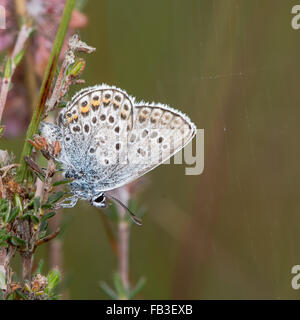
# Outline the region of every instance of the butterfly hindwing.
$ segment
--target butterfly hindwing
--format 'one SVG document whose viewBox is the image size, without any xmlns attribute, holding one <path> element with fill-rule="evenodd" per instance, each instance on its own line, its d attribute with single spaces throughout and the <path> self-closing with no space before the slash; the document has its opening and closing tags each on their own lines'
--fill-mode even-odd
<svg viewBox="0 0 300 320">
<path fill-rule="evenodd" d="M 194 137 L 196 130 L 194 125 L 189 118 L 178 111 L 167 106 L 159 104 L 146 104 L 142 103 L 134 107 L 134 114 L 133 129 L 128 134 L 127 139 L 128 143 L 127 146 L 128 162 L 124 164 L 120 163 L 117 167 L 110 171 L 110 175 L 106 176 L 106 190 L 121 186 L 130 182 L 138 178 L 168 159 L 173 155 L 180 150 Z"/>
</svg>

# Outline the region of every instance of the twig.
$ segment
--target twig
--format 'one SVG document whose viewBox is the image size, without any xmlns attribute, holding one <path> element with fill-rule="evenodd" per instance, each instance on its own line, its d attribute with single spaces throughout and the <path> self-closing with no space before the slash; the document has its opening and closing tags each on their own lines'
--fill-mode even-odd
<svg viewBox="0 0 300 320">
<path fill-rule="evenodd" d="M 69 68 L 75 61 L 75 51 L 90 53 L 94 52 L 96 48 L 89 46 L 84 42 L 80 40 L 78 35 L 76 34 L 69 38 L 68 44 L 68 48 L 65 53 L 64 59 L 52 93 L 50 99 L 46 103 L 46 110 L 44 114 L 44 118 L 46 118 L 49 112 L 52 111 L 67 92 L 70 86 L 70 85 L 74 83 L 74 76 L 71 74 L 67 76 L 67 72 Z M 82 62 L 83 66 L 83 70 L 85 63 Z M 80 69 L 80 74 L 82 71 Z"/>
<path fill-rule="evenodd" d="M 14 168 L 19 166 L 19 164 L 10 164 L 12 165 L 8 165 L 4 167 L 0 168 L 0 171 L 4 171 L 4 172 L 1 177 L 2 178 L 4 178 L 9 170 L 13 169 Z"/>
<path fill-rule="evenodd" d="M 27 24 L 23 24 L 18 34 L 17 40 L 12 53 L 8 59 L 6 63 L 6 71 L 2 80 L 2 83 L 0 93 L 0 122 L 1 124 L 2 117 L 6 102 L 12 78 L 13 75 L 17 65 L 20 61 L 16 61 L 16 59 L 17 55 L 21 55 L 21 53 L 24 48 L 25 43 L 29 36 L 32 30 L 32 27 Z"/>
<path fill-rule="evenodd" d="M 35 252 L 36 247 L 40 246 L 40 245 L 45 243 L 53 239 L 59 234 L 60 230 L 60 228 L 58 228 L 55 232 L 43 238 L 36 242 L 34 250 Z"/>
</svg>

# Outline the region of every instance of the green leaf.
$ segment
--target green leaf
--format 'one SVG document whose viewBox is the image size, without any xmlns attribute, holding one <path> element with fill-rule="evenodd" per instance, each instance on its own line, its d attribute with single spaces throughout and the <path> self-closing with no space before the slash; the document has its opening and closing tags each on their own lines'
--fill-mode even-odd
<svg viewBox="0 0 300 320">
<path fill-rule="evenodd" d="M 30 209 L 33 209 L 33 203 L 34 199 L 32 199 L 24 206 L 24 210 L 28 209 L 32 210 Z"/>
<path fill-rule="evenodd" d="M 21 247 L 25 246 L 25 241 L 16 236 L 12 236 L 11 241 L 13 245 L 17 246 L 21 246 Z"/>
<path fill-rule="evenodd" d="M 23 49 L 21 50 L 20 50 L 18 54 L 15 56 L 14 61 L 15 66 L 17 66 L 20 62 L 22 60 L 24 53 L 24 49 Z"/>
<path fill-rule="evenodd" d="M 30 216 L 31 221 L 35 224 L 38 224 L 39 223 L 39 219 L 36 215 L 32 214 Z"/>
<path fill-rule="evenodd" d="M 82 69 L 82 68 L 84 65 L 85 64 L 83 60 L 82 59 L 78 59 L 72 66 L 71 65 L 68 71 L 67 70 L 67 75 L 75 77 L 75 76 L 79 74 Z"/>
<path fill-rule="evenodd" d="M 127 294 L 126 289 L 125 289 L 123 284 L 122 281 L 120 274 L 117 271 L 114 275 L 114 282 L 115 288 L 117 292 L 118 296 L 118 299 L 122 299 L 126 298 L 127 300 Z"/>
<path fill-rule="evenodd" d="M 19 209 L 18 207 L 14 207 L 11 211 L 7 222 L 9 223 L 13 221 L 18 215 L 20 210 Z"/>
<path fill-rule="evenodd" d="M 8 247 L 8 245 L 7 241 L 11 238 L 11 234 L 5 229 L 0 229 L 0 247 Z"/>
<path fill-rule="evenodd" d="M 48 284 L 45 290 L 45 292 L 51 295 L 53 291 L 59 284 L 61 280 L 61 273 L 56 269 L 54 269 L 50 271 L 47 276 Z"/>
<path fill-rule="evenodd" d="M 35 193 L 33 192 L 29 194 L 29 199 L 32 199 L 35 195 Z"/>
<path fill-rule="evenodd" d="M 32 172 L 43 182 L 45 182 L 45 178 L 40 172 L 36 171 Z"/>
<path fill-rule="evenodd" d="M 11 202 L 7 202 L 7 206 L 4 208 L 3 209 L 2 218 L 4 223 L 7 223 L 9 219 L 9 216 L 11 212 Z"/>
<path fill-rule="evenodd" d="M 48 222 L 46 221 L 42 221 L 40 228 L 40 232 L 45 231 L 46 230 L 48 226 Z"/>
<path fill-rule="evenodd" d="M 61 109 L 66 107 L 67 106 L 67 102 L 60 102 L 57 106 L 57 108 L 61 108 Z"/>
<path fill-rule="evenodd" d="M 40 232 L 38 238 L 39 239 L 41 239 L 45 237 L 47 233 L 47 231 L 45 230 L 41 231 Z"/>
<path fill-rule="evenodd" d="M 141 278 L 140 278 L 134 289 L 132 289 L 129 293 L 129 297 L 127 298 L 131 299 L 134 299 L 137 294 L 142 290 L 146 283 L 146 279 L 143 277 Z"/>
<path fill-rule="evenodd" d="M 27 297 L 19 290 L 15 290 L 15 292 L 21 299 L 26 300 L 27 300 Z"/>
<path fill-rule="evenodd" d="M 35 215 L 37 213 L 40 207 L 40 197 L 37 197 L 33 199 L 34 211 Z"/>
<path fill-rule="evenodd" d="M 0 229 L 0 239 L 4 239 L 3 238 L 8 236 L 9 235 L 7 230 L 5 229 Z"/>
<path fill-rule="evenodd" d="M 110 288 L 106 282 L 100 282 L 100 284 L 99 284 L 101 288 L 108 297 L 114 300 L 118 300 L 118 295 L 114 290 Z"/>
<path fill-rule="evenodd" d="M 73 181 L 73 179 L 67 179 L 63 180 L 57 181 L 52 184 L 53 187 L 57 187 L 56 186 L 69 183 Z"/>
<path fill-rule="evenodd" d="M 45 205 L 52 205 L 56 203 L 58 201 L 63 197 L 65 193 L 61 191 L 51 194 L 47 201 Z"/>
<path fill-rule="evenodd" d="M 30 218 L 31 214 L 31 212 L 28 212 L 24 214 L 21 216 L 22 221 L 23 220 L 24 220 L 28 218 Z"/>
<path fill-rule="evenodd" d="M 49 219 L 55 215 L 57 213 L 53 211 L 54 212 L 49 212 L 45 214 L 44 215 L 41 220 L 43 222 Z"/>
<path fill-rule="evenodd" d="M 40 207 L 43 209 L 51 209 L 52 207 L 52 205 L 50 204 L 46 204 L 48 203 L 44 204 Z"/>
<path fill-rule="evenodd" d="M 19 208 L 19 213 L 21 213 L 22 215 L 23 210 L 22 201 L 19 195 L 17 194 L 16 193 L 14 198 L 15 204 L 15 206 Z"/>
<path fill-rule="evenodd" d="M 0 247 L 8 248 L 6 247 L 8 247 L 8 243 L 3 241 L 0 241 Z"/>
<path fill-rule="evenodd" d="M 12 61 L 10 57 L 9 57 L 6 62 L 4 74 L 4 78 L 7 79 L 11 77 L 12 71 Z"/>
<path fill-rule="evenodd" d="M 0 198 L 0 213 L 6 212 L 8 208 L 10 202 L 2 198 Z"/>
</svg>

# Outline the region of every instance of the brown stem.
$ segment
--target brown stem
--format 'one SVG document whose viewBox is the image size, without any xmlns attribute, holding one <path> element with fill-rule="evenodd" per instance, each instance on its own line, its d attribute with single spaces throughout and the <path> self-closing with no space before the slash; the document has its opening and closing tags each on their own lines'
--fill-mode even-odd
<svg viewBox="0 0 300 320">
<path fill-rule="evenodd" d="M 36 242 L 35 248 L 40 245 L 44 243 L 48 242 L 53 239 L 59 234 L 60 230 L 60 229 L 59 227 L 56 231 L 49 235 L 43 238 Z"/>
<path fill-rule="evenodd" d="M 33 257 L 33 253 L 29 252 L 24 252 L 21 254 L 22 266 L 22 278 L 24 282 L 26 280 L 31 281 L 31 274 Z"/>
<path fill-rule="evenodd" d="M 4 178 L 9 170 L 13 169 L 14 168 L 19 166 L 19 164 L 11 164 L 9 165 L 8 165 L 4 167 L 0 168 L 0 171 L 3 171 L 4 172 L 1 177 L 2 178 Z"/>
</svg>

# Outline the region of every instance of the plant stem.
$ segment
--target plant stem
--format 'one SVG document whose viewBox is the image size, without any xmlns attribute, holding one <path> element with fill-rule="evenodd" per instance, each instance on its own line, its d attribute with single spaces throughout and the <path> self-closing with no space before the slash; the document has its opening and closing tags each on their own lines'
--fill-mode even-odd
<svg viewBox="0 0 300 320">
<path fill-rule="evenodd" d="M 27 280 L 30 281 L 31 279 L 31 274 L 33 255 L 31 252 L 23 252 L 25 253 L 21 254 L 22 266 L 22 277 L 23 281 Z"/>
<path fill-rule="evenodd" d="M 126 213 L 124 209 L 118 205 L 119 209 L 119 213 L 120 217 L 119 216 L 118 231 L 118 256 L 119 272 L 122 282 L 124 289 L 128 292 L 130 288 L 129 275 L 129 244 L 130 230 L 130 226 L 126 217 Z M 129 193 L 127 188 L 123 187 L 118 190 L 119 194 L 119 198 L 121 202 L 128 206 L 129 200 Z M 127 297 L 121 297 L 123 299 Z"/>
<path fill-rule="evenodd" d="M 25 82 L 28 99 L 28 103 L 30 106 L 30 112 L 32 116 L 32 114 L 34 110 L 35 103 L 37 99 L 37 90 L 38 86 L 36 77 L 33 67 L 32 69 L 33 62 L 34 64 L 34 59 L 31 52 L 27 51 L 26 53 L 25 51 L 25 56 L 24 60 L 25 64 L 24 71 L 25 69 Z M 29 39 L 29 42 L 32 42 L 32 39 Z"/>
<path fill-rule="evenodd" d="M 50 92 L 52 80 L 56 72 L 56 69 L 60 53 L 70 21 L 73 9 L 77 0 L 67 0 L 65 6 L 62 17 L 61 21 L 51 53 L 41 87 L 37 104 L 32 117 L 27 133 L 24 146 L 21 157 L 20 162 L 21 165 L 18 174 L 19 179 L 22 181 L 27 177 L 28 169 L 27 165 L 24 159 L 25 156 L 30 156 L 32 149 L 32 145 L 28 141 L 28 139 L 32 139 L 33 135 L 37 132 L 41 119 L 43 113 L 45 108 L 45 104 Z"/>
<path fill-rule="evenodd" d="M 123 286 L 127 292 L 129 289 L 129 234 L 130 236 L 129 229 L 129 225 L 127 221 L 121 221 L 118 226 L 119 241 L 118 252 L 119 267 L 119 271 L 123 285 Z"/>
<path fill-rule="evenodd" d="M 7 63 L 11 63 L 11 66 L 9 71 L 8 74 L 4 75 L 3 79 L 2 79 L 0 95 L 0 121 L 1 123 L 3 113 L 5 106 L 9 89 L 11 83 L 12 77 L 16 68 L 15 59 L 17 55 L 21 53 L 21 51 L 25 49 L 24 48 L 25 43 L 29 36 L 32 30 L 32 29 L 29 25 L 23 24 L 18 34 L 17 40 L 14 47 L 12 54 L 9 57 Z"/>
</svg>

